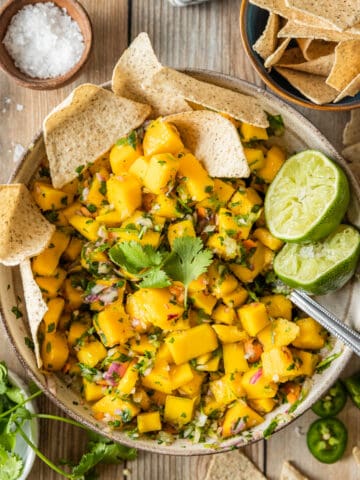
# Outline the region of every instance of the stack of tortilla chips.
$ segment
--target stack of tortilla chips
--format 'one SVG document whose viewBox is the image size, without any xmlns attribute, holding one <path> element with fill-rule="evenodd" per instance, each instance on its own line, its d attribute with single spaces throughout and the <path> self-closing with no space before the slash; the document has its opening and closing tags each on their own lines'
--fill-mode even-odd
<svg viewBox="0 0 360 480">
<path fill-rule="evenodd" d="M 324 0 L 249 0 L 254 4 L 270 12 L 265 29 L 253 46 L 254 50 L 263 58 L 265 67 L 269 69 L 273 67 L 278 72 L 294 87 L 307 98 L 316 104 L 336 103 L 348 96 L 355 96 L 360 90 L 360 0 L 343 0 L 339 2 Z"/>
</svg>

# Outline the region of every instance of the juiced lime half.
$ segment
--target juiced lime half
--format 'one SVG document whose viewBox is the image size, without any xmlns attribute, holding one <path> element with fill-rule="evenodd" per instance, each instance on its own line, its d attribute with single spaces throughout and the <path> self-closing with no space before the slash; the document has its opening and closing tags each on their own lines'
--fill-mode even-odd
<svg viewBox="0 0 360 480">
<path fill-rule="evenodd" d="M 297 244 L 289 243 L 285 245 L 275 258 L 274 263 L 274 271 L 282 281 L 292 287 L 299 288 L 313 294 L 324 294 L 341 288 L 351 277 L 354 273 L 359 259 L 360 249 L 360 235 L 358 231 L 351 226 L 342 224 L 329 236 L 325 239 L 321 241 L 308 244 Z"/>
<path fill-rule="evenodd" d="M 265 199 L 265 215 L 267 224 L 270 231 L 274 236 L 288 242 L 307 242 L 320 240 L 332 232 L 340 223 L 348 207 L 350 195 L 348 181 L 343 171 L 332 161 L 319 151 L 307 150 L 294 155 L 286 161 L 270 186 Z"/>
</svg>

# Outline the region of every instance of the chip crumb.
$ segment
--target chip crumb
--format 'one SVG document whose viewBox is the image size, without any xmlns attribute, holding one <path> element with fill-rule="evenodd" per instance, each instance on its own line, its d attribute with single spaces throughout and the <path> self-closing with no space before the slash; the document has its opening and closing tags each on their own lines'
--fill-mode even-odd
<svg viewBox="0 0 360 480">
<path fill-rule="evenodd" d="M 124 470 L 123 468 L 123 474 L 124 476 L 128 476 L 131 475 L 131 470 L 129 468 L 125 468 Z"/>
<path fill-rule="evenodd" d="M 352 453 L 357 465 L 360 466 L 360 447 L 358 446 L 354 446 L 352 450 Z"/>
<path fill-rule="evenodd" d="M 19 111 L 19 112 L 24 110 L 24 105 L 20 104 L 16 104 L 16 110 Z"/>
</svg>

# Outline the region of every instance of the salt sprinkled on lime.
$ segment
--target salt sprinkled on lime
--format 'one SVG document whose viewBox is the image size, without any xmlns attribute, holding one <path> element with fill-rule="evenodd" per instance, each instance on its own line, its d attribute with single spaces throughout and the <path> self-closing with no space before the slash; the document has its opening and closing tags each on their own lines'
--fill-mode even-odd
<svg viewBox="0 0 360 480">
<path fill-rule="evenodd" d="M 15 62 L 16 67 L 28 75 L 35 78 L 50 78 L 60 76 L 69 71 L 80 59 L 84 49 L 84 40 L 78 25 L 67 13 L 66 9 L 61 9 L 51 2 L 28 5 L 23 8 L 12 18 L 3 42 L 8 52 Z"/>
</svg>

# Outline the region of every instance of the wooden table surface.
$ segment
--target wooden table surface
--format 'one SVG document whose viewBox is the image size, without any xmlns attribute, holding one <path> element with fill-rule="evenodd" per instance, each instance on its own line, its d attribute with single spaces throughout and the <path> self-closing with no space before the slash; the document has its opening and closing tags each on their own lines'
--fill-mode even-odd
<svg viewBox="0 0 360 480">
<path fill-rule="evenodd" d="M 68 87 L 50 92 L 36 92 L 19 87 L 0 71 L 0 182 L 6 182 L 16 164 L 15 150 L 19 152 L 22 146 L 26 146 L 38 130 L 45 115 L 77 85 L 84 82 L 101 83 L 110 79 L 113 66 L 123 50 L 138 33 L 144 31 L 148 32 L 156 52 L 163 63 L 171 66 L 204 68 L 236 76 L 259 85 L 262 84 L 246 58 L 241 45 L 238 22 L 240 0 L 214 0 L 198 6 L 183 8 L 174 8 L 165 0 L 81 0 L 91 16 L 94 29 L 94 47 L 90 60 L 81 76 Z M 359 434 L 360 420 L 359 411 L 349 402 L 340 416 L 345 422 L 349 430 L 349 445 L 343 460 L 332 466 L 324 465 L 318 462 L 308 453 L 304 433 L 314 416 L 310 411 L 266 442 L 260 442 L 244 450 L 270 479 L 278 479 L 283 460 L 291 460 L 313 480 L 345 479 L 350 480 L 360 479 L 360 475 L 351 455 L 351 448 L 360 442 Z M 104 480 L 127 479 L 134 480 L 204 480 L 211 456 L 184 458 L 158 455 L 139 452 L 138 459 L 126 465 L 102 469 L 100 478 Z M 86 442 L 86 435 L 74 428 L 45 421 L 41 424 L 40 449 L 55 461 L 65 458 L 78 458 Z M 306 110 L 302 112 L 324 133 L 337 148 L 341 149 L 341 135 L 348 113 L 328 113 Z M 0 359 L 6 360 L 19 374 L 25 375 L 13 352 L 2 329 L 0 335 Z M 30 476 L 30 480 L 53 480 L 61 478 L 37 460 Z M 44 397 L 38 401 L 39 411 L 62 414 Z M 354 358 L 348 371 L 359 368 L 360 362 Z M 6 0 L 0 0 L 1 6 Z"/>
</svg>

